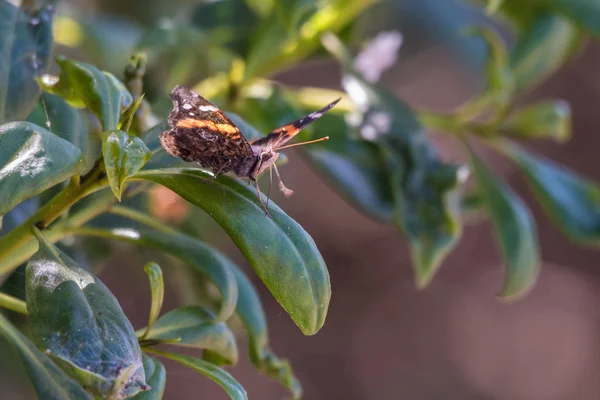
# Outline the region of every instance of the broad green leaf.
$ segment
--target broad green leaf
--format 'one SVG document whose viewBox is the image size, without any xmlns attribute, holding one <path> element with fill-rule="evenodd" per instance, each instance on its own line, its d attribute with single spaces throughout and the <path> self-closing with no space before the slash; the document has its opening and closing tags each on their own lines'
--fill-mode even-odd
<svg viewBox="0 0 600 400">
<path fill-rule="evenodd" d="M 165 368 L 161 362 L 144 354 L 143 357 L 143 365 L 147 382 L 151 389 L 147 391 L 139 393 L 132 398 L 132 400 L 162 400 L 166 384 L 166 372 Z"/>
<path fill-rule="evenodd" d="M 205 349 L 218 354 L 230 365 L 236 365 L 238 357 L 238 353 L 234 335 L 224 322 L 216 321 L 215 315 L 207 309 L 197 306 L 186 306 L 172 310 L 158 319 L 141 345 L 151 345 L 155 343 L 167 342 L 172 345 Z"/>
<path fill-rule="evenodd" d="M 293 374 L 291 367 L 288 361 L 284 359 L 279 359 L 268 346 L 269 342 L 267 324 L 262 304 L 255 288 L 243 272 L 238 268 L 233 269 L 235 274 L 239 292 L 239 296 L 236 311 L 245 327 L 248 333 L 248 346 L 250 359 L 256 368 L 279 382 L 290 390 L 294 399 L 299 399 L 302 394 L 302 388 L 299 382 Z"/>
<path fill-rule="evenodd" d="M 86 107 L 95 114 L 101 123 L 103 131 L 114 130 L 118 128 L 119 119 L 122 112 L 133 104 L 132 96 L 121 82 L 111 73 L 101 71 L 93 65 L 59 56 L 55 59 L 61 69 L 59 77 L 44 75 L 39 81 L 43 89 L 64 99 L 72 106 L 78 108 Z"/>
<path fill-rule="evenodd" d="M 513 72 L 514 81 L 516 90 L 522 91 L 530 88 L 541 82 L 564 64 L 575 52 L 580 46 L 584 37 L 573 23 L 563 16 L 548 12 L 537 12 L 532 19 L 528 20 L 519 33 L 517 43 L 510 53 L 510 66 Z"/>
<path fill-rule="evenodd" d="M 88 110 L 75 109 L 65 102 L 61 97 L 53 95 L 49 93 L 43 92 L 33 112 L 28 116 L 27 120 L 39 126 L 45 126 L 55 134 L 68 141 L 81 150 L 85 165 L 81 173 L 84 174 L 91 169 L 101 153 L 101 128 L 98 121 L 94 115 Z"/>
<path fill-rule="evenodd" d="M 462 230 L 459 213 L 460 205 L 459 187 L 463 173 L 459 167 L 442 163 L 434 148 L 430 145 L 423 129 L 413 112 L 399 99 L 392 93 L 384 88 L 366 82 L 353 68 L 350 54 L 338 39 L 331 35 L 324 38 L 324 45 L 344 66 L 342 85 L 357 106 L 361 121 L 357 133 L 364 139 L 373 142 L 381 151 L 380 156 L 387 164 L 387 174 L 393 195 L 395 223 L 406 236 L 409 241 L 417 285 L 423 288 L 429 283 L 439 268 L 444 258 L 458 243 Z"/>
<path fill-rule="evenodd" d="M 271 201 L 269 211 L 272 218 L 266 217 L 255 191 L 247 185 L 226 177 L 210 180 L 210 176 L 201 170 L 188 168 L 143 171 L 137 174 L 137 179 L 149 180 L 167 187 L 202 209 L 222 226 L 239 248 L 252 267 L 274 296 L 304 333 L 308 335 L 314 334 L 323 326 L 331 294 L 329 276 L 323 259 L 310 235 L 299 225 Z M 265 204 L 267 199 L 263 196 Z"/>
<path fill-rule="evenodd" d="M 596 0 L 535 0 L 534 4 L 541 8 L 552 10 L 563 14 L 574 21 L 579 26 L 593 35 L 598 36 L 600 35 L 600 3 Z M 511 2 L 515 2 L 517 0 L 510 0 Z"/>
<path fill-rule="evenodd" d="M 43 128 L 28 122 L 15 122 L 0 125 L 0 215 L 4 214 L 21 202 L 38 194 L 80 172 L 83 166 L 83 162 L 80 151 L 66 140 L 62 139 Z"/>
<path fill-rule="evenodd" d="M 275 6 L 275 0 L 245 0 L 246 4 L 258 15 L 262 17 L 265 17 L 271 14 Z"/>
<path fill-rule="evenodd" d="M 113 192 L 120 202 L 125 181 L 139 171 L 146 163 L 149 159 L 151 155 L 150 151 L 142 140 L 136 136 L 132 136 L 121 130 L 113 130 L 102 133 L 102 149 L 107 177 Z"/>
<path fill-rule="evenodd" d="M 179 354 L 165 352 L 154 350 L 148 350 L 149 353 L 159 355 L 182 364 L 206 376 L 223 388 L 232 400 L 247 400 L 247 395 L 244 389 L 229 373 L 209 362 L 196 358 Z"/>
<path fill-rule="evenodd" d="M 565 235 L 578 243 L 599 246 L 600 242 L 600 188 L 597 183 L 579 176 L 574 172 L 555 163 L 548 159 L 533 155 L 514 145 L 505 145 L 500 148 L 521 167 L 533 192 L 547 214 Z"/>
<path fill-rule="evenodd" d="M 479 192 L 483 198 L 506 263 L 504 283 L 499 295 L 503 298 L 511 298 L 523 295 L 532 287 L 538 277 L 540 266 L 540 259 L 539 248 L 535 223 L 528 208 L 523 202 L 510 188 L 500 181 L 476 155 L 471 152 L 472 166 L 478 184 Z"/>
<path fill-rule="evenodd" d="M 47 354 L 53 357 L 66 372 L 96 395 L 106 398 L 125 399 L 147 389 L 140 348 L 131 324 L 123 313 L 116 299 L 101 281 L 83 269 L 58 249 L 45 241 L 42 235 L 38 233 L 39 249 L 29 261 L 26 270 L 26 280 L 27 306 L 30 318 L 30 330 L 33 341 Z"/>
<path fill-rule="evenodd" d="M 548 138 L 559 142 L 563 142 L 569 139 L 571 135 L 571 110 L 568 103 L 561 100 L 555 101 L 547 101 L 527 106 L 518 110 L 508 117 L 499 128 L 503 135 L 520 138 L 528 138 L 537 139 Z"/>
<path fill-rule="evenodd" d="M 20 9 L 8 1 L 2 0 L 0 4 L 0 123 L 25 119 L 34 107 L 40 91 L 35 79 L 45 73 L 49 65 L 52 42 L 52 19 L 54 12 L 54 5 L 47 1 L 42 7 L 37 10 L 28 11 Z"/>
<path fill-rule="evenodd" d="M 220 291 L 222 298 L 221 306 L 217 314 L 217 321 L 226 321 L 234 312 L 238 297 L 237 285 L 233 274 L 230 260 L 201 242 L 183 234 L 171 234 L 147 230 L 139 230 L 131 228 L 114 228 L 110 232 L 99 230 L 100 234 L 109 233 L 105 236 L 156 249 L 167 253 L 179 259 L 195 270 L 207 275 Z"/>
<path fill-rule="evenodd" d="M 142 334 L 141 339 L 147 338 L 150 330 L 158 318 L 161 310 L 164 298 L 164 283 L 162 271 L 157 263 L 148 263 L 144 268 L 144 270 L 148 276 L 150 284 L 151 294 L 151 305 L 148 324 L 144 333 Z"/>
<path fill-rule="evenodd" d="M 29 339 L 23 335 L 0 313 L 0 334 L 4 336 L 11 344 L 18 353 L 20 357 L 33 386 L 39 397 L 45 400 L 79 400 L 92 399 L 92 396 L 85 392 L 83 388 L 68 376 L 46 355 L 39 351 Z"/>
</svg>

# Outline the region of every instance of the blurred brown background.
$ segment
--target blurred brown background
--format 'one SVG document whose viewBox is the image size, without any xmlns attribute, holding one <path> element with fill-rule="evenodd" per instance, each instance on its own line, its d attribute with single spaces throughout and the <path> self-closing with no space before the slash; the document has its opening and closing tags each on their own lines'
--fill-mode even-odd
<svg viewBox="0 0 600 400">
<path fill-rule="evenodd" d="M 321 250 L 330 270 L 333 295 L 325 327 L 315 336 L 305 338 L 254 275 L 234 246 L 226 242 L 218 244 L 240 265 L 244 266 L 260 291 L 268 317 L 272 349 L 290 360 L 309 400 L 362 399 L 560 400 L 600 398 L 600 258 L 597 252 L 576 247 L 558 233 L 531 199 L 516 170 L 510 165 L 490 155 L 491 163 L 534 209 L 545 264 L 538 284 L 527 298 L 511 304 L 500 303 L 494 295 L 501 287 L 503 266 L 487 222 L 467 226 L 460 246 L 447 260 L 431 285 L 423 292 L 415 289 L 406 243 L 394 228 L 375 224 L 348 206 L 292 151 L 289 162 L 281 171 L 288 186 L 296 191 L 291 200 L 276 198 L 277 203 L 310 233 Z M 411 21 L 401 12 L 409 10 L 409 2 L 397 1 L 398 27 L 406 36 L 397 65 L 384 75 L 383 81 L 410 104 L 447 111 L 480 90 L 481 79 L 462 54 L 440 34 L 421 39 L 418 21 Z M 537 144 L 532 149 L 588 176 L 600 181 L 600 113 L 597 109 L 600 102 L 600 45 L 592 43 L 566 67 L 524 99 L 563 98 L 571 104 L 574 116 L 574 137 L 567 145 Z M 100 277 L 113 291 L 137 329 L 145 325 L 148 309 L 148 288 L 130 283 L 146 281 L 139 264 L 106 269 Z M 168 375 L 165 399 L 228 399 L 216 384 L 185 368 L 166 361 Z M 245 386 L 251 399 L 283 399 L 289 395 L 278 384 L 256 372 L 245 358 L 242 344 L 240 364 L 229 371 Z M 285 83 L 338 88 L 339 72 L 335 63 L 311 63 L 277 77 Z M 461 158 L 448 136 L 434 135 L 441 153 L 453 161 Z M 426 7 L 435 5 L 436 1 L 422 1 L 421 15 L 428 15 Z M 123 3 L 104 1 L 107 10 Z M 172 297 L 178 288 L 173 284 L 167 290 Z M 456 34 L 463 27 L 454 25 L 450 30 Z"/>
</svg>

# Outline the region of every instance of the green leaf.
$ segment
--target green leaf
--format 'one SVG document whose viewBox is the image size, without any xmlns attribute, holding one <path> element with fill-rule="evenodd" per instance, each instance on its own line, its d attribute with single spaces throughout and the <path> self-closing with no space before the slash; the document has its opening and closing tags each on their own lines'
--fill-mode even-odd
<svg viewBox="0 0 600 400">
<path fill-rule="evenodd" d="M 539 248 L 535 224 L 528 208 L 516 194 L 493 174 L 488 168 L 475 154 L 471 152 L 472 165 L 480 193 L 484 200 L 506 263 L 506 267 L 504 283 L 499 295 L 503 298 L 511 298 L 523 295 L 532 287 L 538 277 L 540 266 Z"/>
<path fill-rule="evenodd" d="M 161 362 L 144 354 L 143 357 L 143 365 L 147 382 L 151 389 L 147 391 L 139 393 L 132 398 L 132 400 L 162 400 L 166 384 L 166 372 L 165 368 Z"/>
<path fill-rule="evenodd" d="M 191 347 L 204 349 L 219 354 L 228 365 L 236 365 L 238 357 L 238 353 L 234 335 L 224 322 L 217 322 L 214 314 L 208 310 L 198 306 L 185 306 L 171 311 L 159 318 L 153 326 L 149 334 L 141 344 L 145 346 L 156 343 L 165 342 L 175 346 Z"/>
<path fill-rule="evenodd" d="M 418 287 L 425 287 L 431 280 L 439 268 L 444 258 L 457 244 L 460 238 L 462 229 L 459 214 L 460 204 L 458 187 L 461 182 L 462 171 L 459 167 L 442 163 L 434 148 L 430 145 L 423 129 L 413 112 L 392 93 L 385 89 L 366 82 L 353 68 L 350 54 L 338 39 L 331 35 L 324 38 L 324 45 L 343 64 L 344 70 L 342 85 L 356 105 L 360 113 L 359 117 L 362 121 L 357 132 L 362 138 L 372 141 L 381 151 L 379 157 L 386 162 L 390 189 L 393 193 L 395 223 L 408 239 Z"/>
<path fill-rule="evenodd" d="M 232 400 L 247 400 L 247 395 L 244 389 L 229 373 L 209 362 L 196 358 L 173 353 L 154 350 L 146 350 L 150 353 L 156 354 L 169 359 L 180 363 L 198 372 L 203 374 L 215 382 L 225 390 Z"/>
<path fill-rule="evenodd" d="M 564 142 L 570 138 L 571 134 L 571 109 L 568 103 L 561 100 L 555 101 L 547 101 L 527 106 L 518 110 L 508 117 L 500 128 L 501 132 L 506 136 L 521 138 L 539 139 L 546 138 L 552 139 L 558 142 Z"/>
<path fill-rule="evenodd" d="M 110 232 L 100 230 L 100 234 L 108 233 L 107 237 L 115 238 L 135 244 L 148 247 L 165 252 L 183 261 L 187 266 L 207 275 L 219 290 L 222 296 L 222 303 L 217 315 L 217 321 L 226 321 L 234 312 L 238 297 L 237 287 L 230 260 L 199 241 L 182 234 L 159 232 L 147 230 L 138 230 L 130 228 L 114 228 Z"/>
<path fill-rule="evenodd" d="M 92 399 L 92 396 L 85 392 L 82 387 L 69 377 L 47 356 L 37 349 L 29 339 L 21 334 L 1 313 L 0 316 L 0 332 L 11 344 L 18 353 L 22 361 L 26 371 L 39 397 L 48 400 L 75 400 Z"/>
<path fill-rule="evenodd" d="M 107 398 L 124 399 L 132 396 L 142 390 L 147 390 L 140 347 L 132 327 L 112 293 L 97 278 L 81 268 L 72 260 L 54 246 L 45 241 L 44 237 L 38 232 L 39 249 L 29 261 L 26 268 L 26 280 L 27 306 L 30 318 L 30 333 L 36 345 L 49 355 L 53 357 L 66 372 L 96 395 Z"/>
<path fill-rule="evenodd" d="M 308 335 L 316 333 L 323 326 L 331 294 L 329 276 L 324 262 L 313 240 L 305 230 L 271 201 L 269 211 L 272 218 L 266 217 L 255 191 L 248 186 L 230 178 L 224 177 L 208 181 L 212 177 L 201 170 L 181 168 L 145 171 L 138 173 L 137 178 L 148 180 L 158 183 L 174 191 L 187 200 L 201 208 L 221 225 L 240 249 L 255 271 L 274 296 L 304 333 Z"/>
<path fill-rule="evenodd" d="M 114 130 L 118 128 L 119 119 L 122 112 L 133 104 L 132 96 L 121 82 L 110 73 L 101 71 L 93 65 L 59 56 L 55 59 L 61 69 L 59 77 L 44 76 L 38 81 L 43 89 L 64 99 L 72 106 L 78 108 L 86 107 L 95 114 L 101 123 L 103 131 Z"/>
<path fill-rule="evenodd" d="M 291 367 L 288 361 L 284 359 L 279 359 L 268 346 L 269 341 L 267 323 L 262 304 L 255 288 L 243 272 L 238 268 L 233 269 L 235 274 L 239 291 L 239 296 L 236 310 L 248 333 L 248 343 L 250 359 L 256 368 L 279 382 L 290 390 L 294 399 L 299 399 L 302 394 L 302 388 L 299 382 L 293 374 Z"/>
<path fill-rule="evenodd" d="M 27 122 L 16 122 L 0 125 L 0 215 L 4 214 L 21 202 L 38 194 L 80 172 L 83 166 L 80 150 L 65 140 L 38 126 Z"/>
<path fill-rule="evenodd" d="M 39 126 L 46 126 L 56 135 L 68 141 L 81 150 L 85 165 L 82 170 L 82 174 L 89 172 L 98 158 L 101 152 L 101 128 L 99 123 L 95 116 L 88 110 L 76 109 L 72 107 L 60 97 L 49 93 L 43 92 L 33 112 L 28 116 L 27 120 Z"/>
<path fill-rule="evenodd" d="M 563 16 L 548 12 L 537 12 L 531 20 L 527 20 L 526 24 L 518 35 L 517 43 L 510 53 L 510 66 L 513 72 L 514 81 L 516 90 L 522 91 L 533 87 L 546 79 L 570 59 L 583 42 L 583 36 L 574 24 Z"/>
<path fill-rule="evenodd" d="M 151 306 L 149 316 L 149 321 L 145 332 L 142 334 L 141 339 L 145 339 L 148 335 L 152 327 L 158 318 L 161 310 L 164 298 L 164 284 L 163 275 L 159 265 L 155 263 L 148 263 L 144 268 L 144 270 L 148 276 L 150 284 L 151 294 Z"/>
<path fill-rule="evenodd" d="M 275 6 L 275 0 L 245 0 L 246 4 L 257 14 L 263 18 L 271 14 Z"/>
<path fill-rule="evenodd" d="M 548 159 L 532 155 L 515 145 L 506 144 L 500 147 L 505 154 L 516 162 L 522 169 L 525 174 L 529 186 L 547 214 L 564 234 L 577 243 L 597 246 L 600 245 L 600 188 L 597 183 L 579 176 L 574 172 L 559 165 Z"/>
<path fill-rule="evenodd" d="M 586 30 L 591 34 L 596 36 L 600 36 L 600 3 L 596 0 L 536 0 L 535 2 L 538 7 L 552 10 L 563 14 L 574 21 L 577 25 Z"/>
<path fill-rule="evenodd" d="M 52 18 L 54 11 L 54 5 L 49 2 L 37 10 L 26 11 L 15 7 L 10 1 L 0 1 L 0 123 L 24 119 L 34 107 L 40 91 L 35 79 L 45 73 L 49 65 L 52 42 Z"/>
<path fill-rule="evenodd" d="M 113 192 L 120 202 L 125 181 L 139 171 L 151 157 L 151 153 L 143 141 L 138 137 L 129 135 L 125 132 L 120 130 L 113 130 L 102 133 L 102 149 L 107 177 Z"/>
</svg>

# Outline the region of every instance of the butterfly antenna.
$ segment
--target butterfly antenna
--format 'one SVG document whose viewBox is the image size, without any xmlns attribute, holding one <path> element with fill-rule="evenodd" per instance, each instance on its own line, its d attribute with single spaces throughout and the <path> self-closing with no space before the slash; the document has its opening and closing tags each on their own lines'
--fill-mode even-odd
<svg viewBox="0 0 600 400">
<path fill-rule="evenodd" d="M 329 140 L 329 136 L 327 136 L 321 138 L 309 141 L 297 143 L 292 144 L 276 148 L 274 149 L 280 151 L 281 150 L 293 147 L 305 145 L 319 142 Z"/>
<path fill-rule="evenodd" d="M 276 176 L 279 182 L 278 187 L 279 185 L 279 190 L 283 193 L 285 197 L 289 198 L 293 195 L 294 191 L 286 187 L 283 183 L 280 175 L 276 165 L 274 163 L 273 166 Z"/>
</svg>

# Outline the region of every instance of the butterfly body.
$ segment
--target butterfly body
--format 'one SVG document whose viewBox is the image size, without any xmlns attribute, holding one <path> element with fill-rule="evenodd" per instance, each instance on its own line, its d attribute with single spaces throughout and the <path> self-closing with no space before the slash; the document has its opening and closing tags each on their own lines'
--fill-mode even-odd
<svg viewBox="0 0 600 400">
<path fill-rule="evenodd" d="M 240 178 L 247 178 L 254 182 L 266 170 L 273 166 L 279 155 L 278 150 L 287 142 L 310 123 L 319 118 L 340 100 L 335 101 L 320 110 L 298 120 L 274 130 L 264 137 L 249 143 L 231 120 L 214 105 L 195 92 L 182 86 L 176 86 L 169 96 L 173 102 L 173 108 L 167 121 L 172 128 L 159 134 L 159 141 L 167 153 L 188 162 L 195 162 L 215 175 L 228 173 Z M 280 189 L 286 193 L 286 189 L 280 181 Z"/>
</svg>

